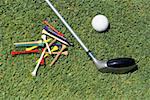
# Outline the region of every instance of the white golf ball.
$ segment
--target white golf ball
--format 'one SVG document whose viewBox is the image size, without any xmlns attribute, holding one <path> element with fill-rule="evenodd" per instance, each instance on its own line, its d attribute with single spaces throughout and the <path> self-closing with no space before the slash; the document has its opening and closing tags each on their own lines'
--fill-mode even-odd
<svg viewBox="0 0 150 100">
<path fill-rule="evenodd" d="M 109 22 L 106 16 L 102 15 L 96 15 L 92 20 L 92 26 L 96 31 L 101 32 L 106 31 L 109 25 Z"/>
</svg>

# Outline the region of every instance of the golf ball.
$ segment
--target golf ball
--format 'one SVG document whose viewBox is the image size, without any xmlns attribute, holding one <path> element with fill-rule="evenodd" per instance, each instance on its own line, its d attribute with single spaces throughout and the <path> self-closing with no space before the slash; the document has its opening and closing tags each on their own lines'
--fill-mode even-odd
<svg viewBox="0 0 150 100">
<path fill-rule="evenodd" d="M 96 31 L 101 32 L 106 31 L 109 25 L 109 23 L 107 17 L 103 15 L 96 15 L 92 20 L 92 26 Z"/>
</svg>

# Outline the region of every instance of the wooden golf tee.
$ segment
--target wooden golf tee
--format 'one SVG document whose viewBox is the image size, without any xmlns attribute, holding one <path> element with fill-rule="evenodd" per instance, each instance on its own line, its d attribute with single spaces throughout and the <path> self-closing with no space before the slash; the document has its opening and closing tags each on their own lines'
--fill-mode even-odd
<svg viewBox="0 0 150 100">
<path fill-rule="evenodd" d="M 47 35 L 59 41 L 60 42 L 69 46 L 70 45 L 68 41 L 67 43 L 67 39 L 66 41 L 63 37 L 58 36 L 60 37 L 58 37 L 53 34 L 48 33 L 44 28 L 42 31 L 42 33 Z M 60 38 L 61 38 L 61 39 L 60 40 Z"/>
<path fill-rule="evenodd" d="M 25 49 L 27 50 L 25 51 L 28 51 L 38 48 L 38 46 L 33 46 Z"/>
<path fill-rule="evenodd" d="M 62 43 L 62 48 L 61 49 L 53 60 L 50 65 L 51 66 L 56 62 L 63 51 L 64 50 L 65 50 L 67 46 L 63 44 Z"/>
<path fill-rule="evenodd" d="M 39 60 L 34 70 L 31 74 L 32 76 L 36 76 L 37 72 L 38 69 L 41 61 L 47 49 L 47 47 L 45 47 L 44 50 L 43 50 Z M 55 39 L 48 45 L 51 46 L 55 41 L 56 43 L 56 39 Z"/>
<path fill-rule="evenodd" d="M 34 49 L 38 47 L 39 46 L 33 46 L 25 49 L 27 50 L 25 51 L 29 51 Z M 52 39 L 48 39 L 44 42 L 50 42 L 51 40 Z"/>
<path fill-rule="evenodd" d="M 55 29 L 52 25 L 47 22 L 49 21 L 44 20 L 43 23 L 45 24 L 58 34 L 58 35 L 63 36 L 64 36 L 64 34 Z"/>
<path fill-rule="evenodd" d="M 59 49 L 58 46 L 54 46 L 52 50 L 51 51 L 51 55 L 52 53 L 52 52 L 57 51 Z M 48 56 L 50 54 L 46 52 L 46 55 L 45 53 L 44 58 Z"/>
<path fill-rule="evenodd" d="M 45 43 L 48 50 L 49 54 L 51 54 L 51 51 L 47 42 L 46 41 L 46 35 L 42 35 L 41 37 Z"/>
<path fill-rule="evenodd" d="M 51 51 L 51 53 L 57 50 L 59 49 L 57 48 L 59 47 L 55 46 L 54 47 Z M 49 54 L 49 52 L 45 52 L 45 54 L 43 58 L 46 58 Z M 38 63 L 39 59 L 35 62 Z M 41 63 L 40 62 L 40 64 L 41 64 Z"/>
<path fill-rule="evenodd" d="M 67 56 L 69 54 L 68 51 L 65 51 L 60 54 Z M 60 52 L 52 52 L 52 54 L 58 54 Z M 49 54 L 47 51 L 46 54 Z"/>
<path fill-rule="evenodd" d="M 41 52 L 37 49 L 33 50 L 27 51 L 11 51 L 11 55 L 13 56 L 21 54 L 28 54 L 33 53 L 37 53 Z"/>
<path fill-rule="evenodd" d="M 40 63 L 40 65 L 44 65 L 45 64 L 45 60 L 44 57 L 43 57 Z"/>
<path fill-rule="evenodd" d="M 16 47 L 20 47 L 25 46 L 23 47 L 28 46 L 42 46 L 43 48 L 44 44 L 43 45 L 42 40 L 37 41 L 27 42 L 14 43 L 14 44 Z"/>
</svg>

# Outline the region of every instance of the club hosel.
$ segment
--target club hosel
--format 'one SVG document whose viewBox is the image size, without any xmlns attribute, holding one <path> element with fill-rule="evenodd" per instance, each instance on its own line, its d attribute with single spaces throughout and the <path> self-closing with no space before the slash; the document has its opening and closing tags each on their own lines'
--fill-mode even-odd
<svg viewBox="0 0 150 100">
<path fill-rule="evenodd" d="M 90 50 L 87 52 L 88 55 L 93 61 L 95 63 L 98 70 L 102 69 L 106 67 L 107 67 L 107 61 L 100 61 L 96 59 Z"/>
<path fill-rule="evenodd" d="M 87 54 L 90 58 L 91 59 L 94 61 L 96 58 L 95 58 L 90 50 L 89 50 L 86 52 Z"/>
</svg>

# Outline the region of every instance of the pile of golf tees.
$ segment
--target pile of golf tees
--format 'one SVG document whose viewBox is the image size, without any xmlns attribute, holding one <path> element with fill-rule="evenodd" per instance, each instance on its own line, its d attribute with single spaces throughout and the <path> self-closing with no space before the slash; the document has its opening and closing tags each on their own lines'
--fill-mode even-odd
<svg viewBox="0 0 150 100">
<path fill-rule="evenodd" d="M 45 20 L 42 22 L 46 25 L 42 30 L 41 40 L 36 41 L 26 42 L 15 43 L 13 44 L 17 47 L 28 47 L 23 51 L 11 51 L 11 55 L 13 56 L 21 54 L 26 54 L 35 53 L 39 54 L 40 52 L 41 54 L 40 58 L 36 61 L 36 66 L 32 73 L 32 76 L 36 76 L 37 72 L 38 69 L 40 65 L 44 65 L 45 64 L 45 60 L 44 59 L 49 56 L 54 56 L 54 58 L 50 64 L 50 66 L 54 65 L 55 63 L 61 55 L 63 55 L 67 56 L 68 54 L 67 47 L 72 45 L 65 37 L 64 39 L 64 34 L 63 34 L 57 30 L 50 24 L 49 24 L 47 20 Z"/>
</svg>

